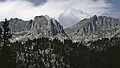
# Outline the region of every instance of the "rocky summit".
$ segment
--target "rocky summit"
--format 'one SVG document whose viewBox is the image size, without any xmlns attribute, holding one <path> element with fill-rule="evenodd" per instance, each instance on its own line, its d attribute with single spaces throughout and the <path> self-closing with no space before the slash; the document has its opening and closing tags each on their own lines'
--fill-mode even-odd
<svg viewBox="0 0 120 68">
<path fill-rule="evenodd" d="M 13 36 L 12 40 L 14 41 L 18 40 L 22 40 L 24 41 L 30 39 L 38 38 L 43 37 L 52 38 L 50 39 L 57 38 L 61 40 L 66 39 L 70 39 L 74 41 L 83 41 L 87 42 L 88 41 L 92 41 L 100 39 L 105 38 L 120 37 L 120 20 L 117 18 L 102 16 L 98 16 L 94 15 L 93 17 L 87 18 L 86 18 L 82 20 L 76 24 L 68 28 L 64 29 L 63 30 L 63 26 L 55 19 L 46 17 L 47 16 L 37 16 L 32 20 L 26 21 L 16 18 L 11 18 L 9 21 L 9 26 L 13 35 Z M 1 22 L 0 24 L 1 26 Z"/>
<path fill-rule="evenodd" d="M 120 20 L 117 18 L 108 17 L 104 16 L 98 16 L 94 15 L 94 16 L 90 18 L 84 19 L 78 23 L 70 27 L 65 29 L 66 32 L 71 39 L 75 41 L 89 41 L 93 40 L 91 41 L 103 38 L 111 38 L 119 35 L 120 31 Z"/>
<path fill-rule="evenodd" d="M 34 19 L 34 20 L 25 21 L 17 18 L 13 18 L 15 19 L 11 18 L 9 21 L 9 26 L 13 35 L 12 41 L 21 40 L 25 41 L 25 40 L 37 38 L 42 37 L 53 38 L 57 38 L 63 40 L 63 39 L 67 39 L 69 38 L 65 32 L 63 28 L 63 26 L 61 26 L 59 22 L 57 20 L 50 18 L 49 19 L 44 16 L 36 16 Z"/>
</svg>

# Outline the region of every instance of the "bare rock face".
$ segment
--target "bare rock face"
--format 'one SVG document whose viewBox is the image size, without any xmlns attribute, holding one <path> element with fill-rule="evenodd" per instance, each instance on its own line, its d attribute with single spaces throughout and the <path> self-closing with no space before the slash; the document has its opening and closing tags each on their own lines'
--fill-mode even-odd
<svg viewBox="0 0 120 68">
<path fill-rule="evenodd" d="M 32 39 L 42 37 L 54 38 L 58 38 L 64 40 L 62 39 L 67 39 L 69 38 L 65 32 L 63 28 L 63 26 L 61 26 L 59 22 L 57 20 L 53 19 L 48 19 L 44 16 L 37 16 L 33 19 L 35 20 L 26 21 L 16 18 L 12 19 L 12 17 L 9 21 L 9 26 L 11 30 L 11 31 L 13 34 L 13 39 L 12 39 L 13 41 L 18 40 L 23 40 L 23 41 L 28 39 Z M 1 26 L 1 22 L 0 24 Z"/>
<path fill-rule="evenodd" d="M 10 19 L 9 22 L 10 25 L 9 26 L 11 30 L 11 31 L 13 34 L 13 39 L 12 39 L 13 41 L 18 40 L 23 40 L 23 41 L 25 40 L 37 38 L 42 37 L 53 38 L 57 38 L 61 40 L 66 39 L 70 39 L 74 41 L 91 41 L 103 38 L 120 37 L 120 20 L 116 18 L 109 17 L 103 16 L 98 16 L 94 15 L 93 17 L 81 20 L 80 22 L 76 24 L 71 27 L 65 29 L 65 32 L 62 25 L 60 25 L 60 24 L 57 20 L 43 16 L 37 16 L 32 20 L 26 21 L 16 18 Z M 1 22 L 0 24 L 0 32 L 1 30 Z"/>
<path fill-rule="evenodd" d="M 68 35 L 72 40 L 79 41 L 85 41 L 96 40 L 102 38 L 110 38 L 114 36 L 115 35 L 120 32 L 120 20 L 116 18 L 109 17 L 103 16 L 99 16 L 97 17 L 96 15 L 88 19 L 84 19 L 78 23 L 74 25 L 73 26 L 66 29 L 65 30 Z"/>
<path fill-rule="evenodd" d="M 24 31 L 29 31 L 32 25 L 32 20 L 30 21 L 24 21 L 20 19 L 16 18 L 12 19 L 12 17 L 9 21 L 9 25 L 12 32 L 13 33 Z"/>
<path fill-rule="evenodd" d="M 57 23 L 57 20 L 49 19 L 49 21 L 46 17 L 42 16 L 36 16 L 33 21 L 32 26 L 30 30 L 26 35 L 27 36 L 31 38 L 36 37 L 46 37 L 53 38 L 66 39 L 69 37 L 67 35 L 64 31 L 63 26 L 60 25 L 58 21 Z"/>
</svg>

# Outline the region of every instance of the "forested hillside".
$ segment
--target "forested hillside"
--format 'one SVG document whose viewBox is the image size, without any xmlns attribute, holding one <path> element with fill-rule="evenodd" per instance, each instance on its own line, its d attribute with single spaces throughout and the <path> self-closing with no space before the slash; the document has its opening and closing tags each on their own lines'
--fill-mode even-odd
<svg viewBox="0 0 120 68">
<path fill-rule="evenodd" d="M 19 42 L 11 43 L 9 47 L 12 49 L 9 52 L 9 53 L 15 55 L 8 58 L 13 62 L 11 63 L 8 59 L 8 66 L 9 64 L 12 68 L 14 67 L 10 65 L 14 65 L 15 68 L 119 68 L 120 66 L 120 54 L 119 56 L 120 49 L 119 42 L 120 42 L 119 38 L 114 38 L 110 40 L 106 39 L 99 40 L 95 42 L 92 43 L 91 46 L 86 46 L 81 43 L 75 42 L 70 41 L 72 40 L 64 40 L 62 43 L 60 40 L 56 39 L 50 40 L 47 38 L 38 38 L 40 39 L 29 40 L 26 42 Z M 0 57 L 3 57 L 0 60 L 5 60 L 3 54 L 1 54 L 2 50 L 0 52 Z M 106 47 L 106 49 L 101 50 L 97 50 L 103 47 Z M 5 52 L 7 52 L 6 50 Z M 115 42 L 112 42 L 113 41 Z"/>
</svg>

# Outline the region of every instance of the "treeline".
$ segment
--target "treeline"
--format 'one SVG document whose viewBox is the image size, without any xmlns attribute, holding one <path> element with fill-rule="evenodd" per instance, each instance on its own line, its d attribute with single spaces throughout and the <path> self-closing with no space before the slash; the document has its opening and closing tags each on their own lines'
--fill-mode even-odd
<svg viewBox="0 0 120 68">
<path fill-rule="evenodd" d="M 82 43 L 74 42 L 73 42 L 70 40 L 65 40 L 62 42 L 59 40 L 58 39 L 50 40 L 47 38 L 38 38 L 40 39 L 29 40 L 23 44 L 19 42 L 14 42 L 16 43 L 11 44 L 14 51 L 15 50 L 17 53 L 17 60 L 16 58 L 17 63 L 17 67 L 24 68 L 119 68 L 120 66 L 120 57 L 119 53 L 120 51 L 120 47 L 118 43 L 120 42 L 119 38 L 115 38 L 110 40 L 108 39 L 104 39 L 93 42 L 90 46 L 83 45 Z M 89 48 L 92 47 L 93 47 L 93 49 Z M 98 49 L 102 49 L 103 50 L 98 50 Z M 93 46 L 94 44 L 94 48 Z"/>
<path fill-rule="evenodd" d="M 104 43 L 108 41 L 109 40 L 107 40 L 103 42 L 99 42 L 103 40 L 99 40 L 95 42 L 93 42 L 90 46 L 86 46 L 81 43 L 75 42 L 70 41 L 72 40 L 64 40 L 64 42 L 59 41 L 61 40 L 56 39 L 50 40 L 47 38 L 38 38 L 40 39 L 28 40 L 27 42 L 23 43 L 19 42 L 11 43 L 10 45 L 11 51 L 8 51 L 13 53 L 10 53 L 14 55 L 14 56 L 10 58 L 14 61 L 15 60 L 15 62 L 13 62 L 13 64 L 10 62 L 8 62 L 16 67 L 14 68 L 119 68 L 120 66 L 120 56 L 119 51 L 120 53 L 120 47 L 118 43 L 120 42 L 120 41 L 112 43 Z M 98 50 L 99 46 L 101 48 L 106 46 L 106 49 L 102 50 Z M 89 48 L 92 47 L 93 47 L 93 49 Z M 112 45 L 111 46 L 107 46 L 108 45 Z M 94 45 L 95 47 L 92 46 Z M 119 40 L 118 38 L 117 40 Z M 116 38 L 115 39 L 116 41 Z M 3 58 L 2 59 L 3 61 Z"/>
<path fill-rule="evenodd" d="M 120 54 L 119 56 L 120 48 L 120 40 L 119 38 L 115 38 L 109 39 L 105 38 L 100 40 L 98 40 L 94 42 L 88 42 L 92 44 L 85 44 L 77 42 L 72 42 L 71 40 L 67 40 L 61 41 L 56 38 L 56 39 L 51 40 L 48 38 L 42 38 L 31 40 L 29 40 L 25 42 L 19 42 L 17 41 L 13 43 L 10 43 L 9 40 L 11 37 L 12 36 L 9 29 L 8 28 L 9 22 L 8 24 L 6 19 L 5 22 L 2 23 L 7 25 L 3 26 L 3 27 L 7 27 L 1 30 L 1 36 L 0 57 L 0 68 L 120 68 Z"/>
</svg>

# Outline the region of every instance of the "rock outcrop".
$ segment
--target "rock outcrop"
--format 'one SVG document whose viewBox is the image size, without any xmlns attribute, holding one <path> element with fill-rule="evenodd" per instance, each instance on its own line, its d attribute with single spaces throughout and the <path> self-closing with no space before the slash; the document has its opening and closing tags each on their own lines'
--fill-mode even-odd
<svg viewBox="0 0 120 68">
<path fill-rule="evenodd" d="M 13 35 L 13 39 L 12 40 L 14 41 L 19 40 L 23 40 L 23 41 L 25 40 L 37 38 L 42 37 L 54 38 L 58 38 L 64 40 L 62 39 L 67 39 L 69 38 L 65 32 L 63 28 L 63 26 L 61 26 L 59 22 L 56 20 L 51 18 L 49 19 L 44 16 L 36 16 L 34 19 L 34 20 L 25 21 L 17 18 L 13 18 L 15 19 L 11 18 L 9 21 L 9 26 Z M 0 24 L 1 26 L 1 22 Z"/>
<path fill-rule="evenodd" d="M 103 16 L 98 16 L 98 18 L 95 14 L 93 17 L 86 19 L 84 19 L 78 23 L 74 25 L 73 26 L 66 29 L 65 30 L 68 35 L 69 36 L 70 36 L 72 40 L 79 41 L 86 41 L 95 40 L 103 38 L 110 38 L 117 34 L 118 32 L 119 34 L 120 26 L 120 20 L 116 18 L 109 17 Z"/>
<path fill-rule="evenodd" d="M 37 16 L 32 20 L 26 21 L 16 18 L 12 19 L 12 17 L 9 21 L 11 32 L 13 33 L 13 39 L 11 40 L 23 40 L 23 41 L 25 40 L 37 38 L 42 37 L 53 38 L 57 38 L 61 40 L 66 39 L 70 39 L 74 41 L 93 41 L 98 39 L 105 38 L 120 37 L 120 20 L 117 18 L 108 17 L 104 16 L 98 16 L 94 15 L 93 17 L 87 18 L 82 20 L 78 23 L 68 28 L 67 27 L 64 31 L 62 24 L 61 26 L 60 23 L 56 20 L 55 19 L 43 16 Z M 0 24 L 1 26 L 1 22 Z"/>
<path fill-rule="evenodd" d="M 36 16 L 33 21 L 32 26 L 30 30 L 26 35 L 27 36 L 33 38 L 34 37 L 38 37 L 36 38 L 40 37 L 44 37 L 55 38 L 64 39 L 68 39 L 68 37 L 66 33 L 64 31 L 63 26 L 61 26 L 59 22 L 57 20 L 51 19 L 46 19 L 46 17 L 42 16 Z"/>
</svg>

